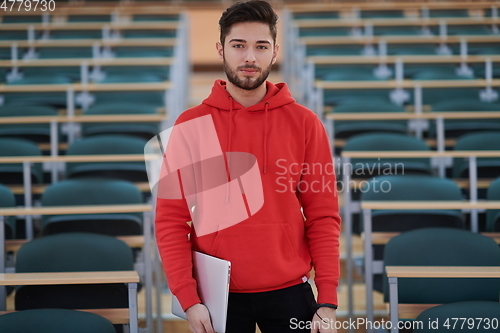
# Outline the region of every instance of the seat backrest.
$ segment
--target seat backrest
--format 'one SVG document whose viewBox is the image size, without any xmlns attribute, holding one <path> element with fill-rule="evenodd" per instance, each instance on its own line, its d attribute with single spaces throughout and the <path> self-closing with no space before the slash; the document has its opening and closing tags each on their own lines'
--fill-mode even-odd
<svg viewBox="0 0 500 333">
<path fill-rule="evenodd" d="M 110 321 L 96 314 L 80 311 L 61 309 L 34 309 L 21 311 L 5 314 L 0 316 L 0 326 L 3 332 L 41 333 L 65 333 L 69 332 L 74 333 L 116 333 L 115 329 Z"/>
<path fill-rule="evenodd" d="M 41 151 L 36 144 L 29 140 L 17 138 L 0 138 L 0 157 L 23 156 L 40 156 L 42 155 Z M 17 163 L 9 164 L 5 163 L 0 165 L 0 182 L 4 184 L 23 184 L 23 167 L 21 163 Z M 42 168 L 40 163 L 36 163 L 31 167 L 32 181 L 37 182 L 41 182 L 43 177 L 42 172 Z"/>
<path fill-rule="evenodd" d="M 45 236 L 31 241 L 25 244 L 19 249 L 16 260 L 16 272 L 22 273 L 39 272 L 67 272 L 90 271 L 122 271 L 133 270 L 133 258 L 132 251 L 126 243 L 116 238 L 104 235 L 81 233 L 68 233 L 62 234 Z"/>
<path fill-rule="evenodd" d="M 458 302 L 445 304 L 429 308 L 418 315 L 415 321 L 422 324 L 412 330 L 416 333 L 442 333 L 446 332 L 450 333 L 467 332 L 490 332 L 498 329 L 500 320 L 500 302 L 476 301 L 469 301 L 467 302 Z"/>
<path fill-rule="evenodd" d="M 487 218 L 486 226 L 486 230 L 492 232 L 496 231 L 500 231 L 500 209 L 489 209 L 486 213 L 486 220 Z M 500 201 L 500 178 L 498 178 L 492 182 L 488 188 L 487 193 L 487 200 L 496 201 Z"/>
<path fill-rule="evenodd" d="M 86 138 L 76 141 L 67 148 L 67 155 L 96 155 L 105 154 L 143 154 L 147 141 L 141 138 L 132 136 L 115 134 L 117 135 L 98 135 Z M 85 163 L 67 163 L 66 173 L 68 177 L 95 176 L 113 177 L 135 181 L 147 181 L 145 162 L 87 162 Z"/>
<path fill-rule="evenodd" d="M 15 197 L 11 190 L 7 187 L 1 184 L 0 185 L 0 208 L 12 208 L 16 206 L 16 202 Z M 15 238 L 16 232 L 16 221 L 14 216 L 4 216 L 5 230 L 5 238 L 8 239 Z"/>
<path fill-rule="evenodd" d="M 464 230 L 449 228 L 426 228 L 406 232 L 394 237 L 387 243 L 384 253 L 384 266 L 500 266 L 500 247 L 490 237 Z M 399 303 L 405 303 L 438 304 L 463 301 L 481 300 L 486 301 L 498 301 L 500 289 L 500 279 L 431 278 L 406 278 L 399 280 Z M 388 299 L 388 287 L 387 278 L 384 278 L 384 295 L 386 302 Z"/>
<path fill-rule="evenodd" d="M 467 134 L 460 137 L 456 142 L 454 149 L 458 151 L 463 150 L 500 150 L 500 131 L 493 131 L 489 132 L 479 132 Z M 489 178 L 495 178 L 500 176 L 500 157 L 496 158 L 477 158 L 478 177 Z M 463 158 L 455 158 L 453 162 L 453 177 L 459 178 L 462 177 L 468 177 L 468 171 L 469 165 L 467 160 Z"/>
<path fill-rule="evenodd" d="M 44 192 L 41 199 L 42 206 L 114 205 L 141 204 L 143 203 L 142 193 L 134 184 L 127 181 L 111 179 L 97 178 L 83 178 L 81 179 L 71 179 L 60 181 L 49 186 Z M 124 213 L 120 214 L 114 214 L 46 215 L 42 216 L 42 229 L 45 234 L 72 231 L 79 231 L 94 232 L 112 235 L 126 235 L 141 234 L 142 229 L 141 225 L 142 217 L 142 213 Z"/>
<path fill-rule="evenodd" d="M 354 136 L 347 140 L 342 151 L 426 151 L 430 150 L 426 143 L 422 140 L 412 136 L 395 133 L 368 133 Z M 374 159 L 375 158 L 355 159 L 350 160 L 353 167 L 353 176 L 362 176 L 366 178 L 384 174 L 398 175 L 415 173 L 420 174 L 430 174 L 431 170 L 429 158 L 386 158 Z M 362 175 L 358 172 L 356 170 L 361 170 Z"/>
</svg>

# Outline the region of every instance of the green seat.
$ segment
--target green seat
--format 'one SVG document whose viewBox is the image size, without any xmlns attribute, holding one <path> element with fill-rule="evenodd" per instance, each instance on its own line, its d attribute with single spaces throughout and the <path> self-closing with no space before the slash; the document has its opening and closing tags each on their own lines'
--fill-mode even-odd
<svg viewBox="0 0 500 333">
<path fill-rule="evenodd" d="M 452 25 L 447 27 L 447 31 L 448 35 L 490 35 L 493 33 L 492 32 L 488 26 L 484 25 L 472 25 L 474 26 L 466 25 Z"/>
<path fill-rule="evenodd" d="M 460 98 L 445 100 L 432 105 L 432 112 L 471 112 L 494 111 L 500 111 L 500 104 L 483 102 L 477 98 L 473 99 Z M 463 120 L 445 119 L 444 124 L 445 133 L 446 137 L 458 137 L 469 132 L 487 130 L 500 130 L 500 119 L 471 119 Z M 430 133 L 431 137 L 436 135 L 435 122 L 431 122 Z"/>
<path fill-rule="evenodd" d="M 72 80 L 68 77 L 64 76 L 49 76 L 42 75 L 38 76 L 26 76 L 20 79 L 18 79 L 14 81 L 8 82 L 9 85 L 29 85 L 34 84 L 32 85 L 55 84 L 71 84 Z"/>
<path fill-rule="evenodd" d="M 67 179 L 50 185 L 43 194 L 41 200 L 43 206 L 63 206 L 137 204 L 143 204 L 142 193 L 134 184 L 126 181 L 100 178 Z M 47 215 L 42 217 L 42 231 L 44 235 L 54 234 L 66 232 L 90 232 L 115 236 L 124 235 L 142 235 L 142 213 L 121 213 L 119 214 L 85 214 Z"/>
<path fill-rule="evenodd" d="M 351 32 L 351 29 L 347 27 L 309 27 L 307 28 L 300 28 L 299 31 L 299 36 L 302 37 L 312 37 L 333 36 L 349 36 Z"/>
<path fill-rule="evenodd" d="M 127 134 L 141 137 L 148 140 L 159 133 L 159 123 L 133 122 L 115 123 L 84 123 L 82 126 L 82 132 L 83 136 L 88 137 L 93 135 L 110 134 Z M 157 109 L 153 106 L 140 104 L 122 103 L 116 102 L 118 103 L 110 103 L 94 104 L 85 111 L 85 115 L 140 115 L 148 115 L 157 114 Z"/>
<path fill-rule="evenodd" d="M 5 105 L 26 105 L 45 106 L 49 106 L 61 108 L 66 108 L 67 100 L 66 92 L 38 92 L 34 93 L 26 92 L 21 92 L 17 93 L 4 93 Z"/>
<path fill-rule="evenodd" d="M 430 162 L 428 158 L 368 158 L 364 159 L 358 158 L 351 159 L 352 169 L 352 177 L 357 178 L 370 178 L 379 175 L 387 175 L 430 174 L 431 170 Z M 430 149 L 423 140 L 407 135 L 392 133 L 368 133 L 354 136 L 348 139 L 343 147 L 343 151 L 429 151 Z"/>
<path fill-rule="evenodd" d="M 355 45 L 307 45 L 306 50 L 306 56 L 335 56 L 356 55 L 361 55 L 363 50 L 363 46 Z"/>
<path fill-rule="evenodd" d="M 97 83 L 138 83 L 157 82 L 161 82 L 165 80 L 159 75 L 152 74 L 146 73 L 128 74 L 114 74 L 108 75 Z"/>
<path fill-rule="evenodd" d="M 313 11 L 309 12 L 297 12 L 293 13 L 293 18 L 298 20 L 305 19 L 335 19 L 339 18 L 339 13 L 335 11 Z"/>
<path fill-rule="evenodd" d="M 318 68 L 317 74 L 322 80 L 327 81 L 355 81 L 376 80 L 381 81 L 387 79 L 382 79 L 375 76 L 374 73 L 375 68 L 371 66 L 364 66 L 360 65 L 358 66 L 339 66 L 333 67 L 329 69 L 325 68 Z"/>
<path fill-rule="evenodd" d="M 173 57 L 173 47 L 131 47 L 121 46 L 119 47 L 114 47 L 113 50 L 114 53 L 117 58 L 126 57 Z"/>
<path fill-rule="evenodd" d="M 443 18 L 450 17 L 469 17 L 468 10 L 466 9 L 431 9 L 429 12 L 429 17 Z"/>
<path fill-rule="evenodd" d="M 135 77 L 139 78 L 144 77 L 152 77 L 152 79 L 157 80 L 165 81 L 169 79 L 170 70 L 170 66 L 110 66 L 102 68 L 106 73 L 106 78 L 102 81 L 105 81 L 110 78 L 121 77 L 130 77 L 133 81 Z"/>
<path fill-rule="evenodd" d="M 178 21 L 179 19 L 179 15 L 175 14 L 146 14 L 148 15 L 142 14 L 134 14 L 132 20 L 136 22 L 140 22 L 159 21 Z"/>
<path fill-rule="evenodd" d="M 132 30 L 122 30 L 121 34 L 123 38 L 175 38 L 176 36 L 176 30 L 171 29 L 155 30 L 139 30 L 136 29 Z"/>
<path fill-rule="evenodd" d="M 387 243 L 384 253 L 384 266 L 500 266 L 500 248 L 492 238 L 483 235 L 464 230 L 449 228 L 424 228 L 403 233 L 393 238 Z M 498 302 L 500 290 L 500 279 L 434 278 L 399 278 L 398 283 L 399 304 L 439 304 L 466 301 L 493 301 Z M 384 282 L 384 300 L 389 301 L 388 283 L 385 277 Z"/>
<path fill-rule="evenodd" d="M 36 144 L 29 140 L 17 138 L 0 138 L 0 157 L 29 156 L 41 156 L 42 154 Z M 23 167 L 22 163 L 5 163 L 0 165 L 0 183 L 7 184 L 23 184 Z M 43 177 L 42 168 L 40 163 L 34 163 L 31 167 L 31 182 L 36 184 L 43 182 Z"/>
<path fill-rule="evenodd" d="M 477 100 L 480 93 L 481 88 L 422 88 L 422 99 L 424 105 L 433 105 L 440 102 L 448 100 L 453 100 L 458 98 L 463 99 Z M 412 103 L 412 101 L 408 103 Z"/>
<path fill-rule="evenodd" d="M 391 175 L 372 178 L 361 190 L 360 202 L 372 201 L 462 201 L 461 189 L 452 181 L 448 179 L 421 175 Z M 465 228 L 464 215 L 458 210 L 432 210 L 373 210 L 372 215 L 372 232 L 402 232 L 415 229 L 433 227 L 433 228 L 442 227 Z M 374 259 L 379 260 L 383 258 L 384 245 L 373 245 Z M 374 289 L 382 292 L 382 274 L 374 274 Z"/>
<path fill-rule="evenodd" d="M 351 102 L 352 101 L 376 101 L 380 103 L 391 103 L 389 98 L 390 94 L 390 89 L 334 89 L 330 90 L 326 89 L 325 88 L 324 93 L 323 101 L 325 105 L 338 105 Z"/>
<path fill-rule="evenodd" d="M 67 155 L 98 155 L 121 154 L 134 154 L 143 155 L 147 140 L 136 137 L 124 135 L 97 135 L 76 141 L 67 148 Z M 147 177 L 145 164 L 144 160 L 139 162 L 96 162 L 68 163 L 66 169 L 66 175 L 71 178 L 80 177 L 97 176 L 118 178 L 138 182 L 147 182 Z"/>
<path fill-rule="evenodd" d="M 374 27 L 374 35 L 377 36 L 401 36 L 399 35 L 407 36 L 405 35 L 412 36 L 417 36 L 422 34 L 422 33 L 419 27 L 413 26 L 378 26 Z"/>
<path fill-rule="evenodd" d="M 416 321 L 426 323 L 422 326 L 412 331 L 416 333 L 464 333 L 468 332 L 483 333 L 487 333 L 492 331 L 492 324 L 498 327 L 495 323 L 500 322 L 500 303 L 497 301 L 493 302 L 489 301 L 468 301 L 466 302 L 459 302 L 444 304 L 427 309 L 417 316 Z M 436 323 L 437 325 L 433 327 L 430 323 Z"/>
<path fill-rule="evenodd" d="M 20 31 L 6 30 L 8 31 L 0 31 L 0 40 L 27 40 L 27 32 L 26 30 Z"/>
<path fill-rule="evenodd" d="M 0 59 L 5 60 L 9 60 L 11 57 L 11 50 L 10 48 L 2 47 L 0 49 Z M 0 73 L 2 76 L 0 79 L 0 80 L 4 80 L 1 82 L 4 82 L 5 78 L 6 70 L 5 68 L 2 68 Z"/>
<path fill-rule="evenodd" d="M 13 208 L 16 206 L 16 202 L 15 197 L 11 190 L 7 187 L 1 184 L 0 185 L 0 208 Z M 12 239 L 16 237 L 16 221 L 15 216 L 5 216 L 4 219 L 5 228 L 4 226 L 5 234 L 5 239 Z"/>
<path fill-rule="evenodd" d="M 102 37 L 102 31 L 100 30 L 53 30 L 50 34 L 50 38 L 53 39 L 101 39 Z"/>
<path fill-rule="evenodd" d="M 80 311 L 61 309 L 33 309 L 5 314 L 0 316 L 0 326 L 6 332 L 39 333 L 65 333 L 69 332 L 76 333 L 115 333 L 115 329 L 110 321 L 96 314 Z"/>
<path fill-rule="evenodd" d="M 389 44 L 387 47 L 387 51 L 388 55 L 436 55 L 436 46 L 433 44 Z"/>
<path fill-rule="evenodd" d="M 2 23 L 42 23 L 42 15 L 4 15 L 2 19 Z"/>
<path fill-rule="evenodd" d="M 463 150 L 500 150 L 500 131 L 495 132 L 479 132 L 467 134 L 460 137 L 456 142 L 454 150 L 458 151 Z M 480 178 L 495 178 L 500 176 L 500 158 L 477 158 L 477 176 Z M 467 159 L 461 158 L 454 158 L 453 165 L 453 178 L 468 178 L 469 168 L 469 163 Z"/>
<path fill-rule="evenodd" d="M 68 22 L 110 22 L 111 18 L 111 15 L 69 15 L 67 19 Z"/>
<path fill-rule="evenodd" d="M 474 77 L 469 77 L 461 76 L 456 73 L 456 68 L 451 66 L 447 66 L 437 67 L 432 68 L 428 68 L 416 69 L 414 73 L 411 77 L 414 80 L 471 80 L 476 78 Z"/>
<path fill-rule="evenodd" d="M 92 47 L 73 47 L 69 48 L 63 47 L 42 47 L 37 49 L 38 54 L 40 59 L 49 59 L 72 58 L 92 58 Z M 79 77 L 80 67 L 78 66 L 71 69 L 71 74 L 74 75 L 76 74 L 78 79 Z M 53 70 L 58 68 L 51 67 L 52 71 Z"/>
<path fill-rule="evenodd" d="M 362 19 L 375 18 L 404 18 L 404 11 L 400 10 L 362 10 L 360 15 Z"/>
<path fill-rule="evenodd" d="M 486 230 L 490 232 L 500 232 L 500 209 L 491 209 L 486 211 Z M 488 188 L 486 198 L 491 201 L 500 201 L 500 178 L 498 178 L 492 182 Z"/>
<path fill-rule="evenodd" d="M 16 259 L 16 273 L 56 272 L 87 272 L 110 271 L 133 271 L 133 254 L 131 249 L 125 242 L 113 237 L 102 235 L 83 233 L 66 233 L 55 235 L 45 236 L 31 241 L 25 244 L 19 249 Z M 128 289 L 124 283 L 120 284 L 89 284 L 67 285 L 44 285 L 22 286 L 17 289 L 15 295 L 15 310 L 23 310 L 41 308 L 86 309 L 128 308 Z"/>
<path fill-rule="evenodd" d="M 141 104 L 146 106 L 165 107 L 165 93 L 160 91 L 143 92 L 137 91 L 117 92 L 97 92 L 93 94 L 95 98 L 95 104 L 110 103 L 128 103 Z"/>
<path fill-rule="evenodd" d="M 370 132 L 390 132 L 401 133 L 403 134 L 407 132 L 407 122 L 395 120 L 396 121 L 350 121 L 334 120 L 334 128 L 335 138 L 347 138 L 358 134 Z M 350 101 L 341 104 L 334 108 L 333 116 L 338 113 L 351 113 L 353 114 L 363 112 L 371 113 L 384 112 L 404 113 L 405 112 L 404 108 L 394 104 L 386 102 L 382 102 L 376 99 L 371 101 L 367 99 L 362 101 Z"/>
<path fill-rule="evenodd" d="M 468 48 L 468 53 L 471 55 L 499 55 L 500 53 L 500 46 L 497 45 L 492 43 L 487 44 L 477 43 L 469 43 Z"/>
<path fill-rule="evenodd" d="M 26 139 L 37 142 L 50 142 L 50 124 L 45 124 L 42 123 L 38 124 L 6 124 L 0 125 L 0 137 L 14 137 Z M 0 106 L 0 117 L 22 117 L 45 116 L 57 116 L 57 110 L 54 108 L 46 106 L 20 105 L 9 105 L 5 106 Z"/>
</svg>

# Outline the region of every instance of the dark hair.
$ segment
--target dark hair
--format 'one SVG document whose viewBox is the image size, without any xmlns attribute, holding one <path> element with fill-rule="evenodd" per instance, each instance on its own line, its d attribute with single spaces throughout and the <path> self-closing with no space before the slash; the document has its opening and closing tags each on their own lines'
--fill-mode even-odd
<svg viewBox="0 0 500 333">
<path fill-rule="evenodd" d="M 269 26 L 274 45 L 276 42 L 277 31 L 276 24 L 278 20 L 278 16 L 268 2 L 261 0 L 251 0 L 244 2 L 237 2 L 227 9 L 222 15 L 219 21 L 220 33 L 220 41 L 222 45 L 224 45 L 225 39 L 234 24 L 248 22 L 257 22 L 266 24 Z"/>
</svg>

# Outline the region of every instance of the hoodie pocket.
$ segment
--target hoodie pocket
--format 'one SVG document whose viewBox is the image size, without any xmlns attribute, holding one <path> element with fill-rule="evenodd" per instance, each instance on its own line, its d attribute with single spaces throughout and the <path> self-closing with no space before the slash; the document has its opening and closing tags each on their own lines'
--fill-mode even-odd
<svg viewBox="0 0 500 333">
<path fill-rule="evenodd" d="M 211 252 L 214 256 L 231 261 L 231 282 L 233 290 L 256 290 L 270 288 L 284 284 L 298 277 L 308 271 L 308 264 L 302 262 L 297 254 L 298 244 L 294 244 L 291 237 L 292 233 L 290 225 L 285 223 L 277 223 L 279 224 L 239 225 L 219 231 L 214 241 Z"/>
</svg>

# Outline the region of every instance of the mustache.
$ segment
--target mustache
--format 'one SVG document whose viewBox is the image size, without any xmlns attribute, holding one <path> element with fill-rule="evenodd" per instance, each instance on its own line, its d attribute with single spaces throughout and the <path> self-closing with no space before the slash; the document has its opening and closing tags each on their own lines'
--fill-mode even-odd
<svg viewBox="0 0 500 333">
<path fill-rule="evenodd" d="M 263 70 L 259 67 L 254 65 L 244 65 L 246 66 L 242 66 L 238 67 L 238 70 L 247 69 L 254 69 L 259 71 Z"/>
</svg>

